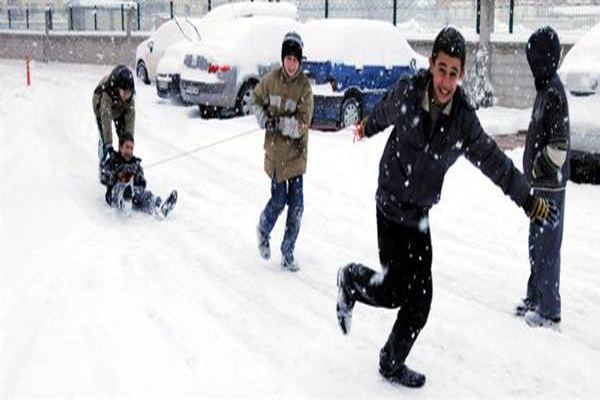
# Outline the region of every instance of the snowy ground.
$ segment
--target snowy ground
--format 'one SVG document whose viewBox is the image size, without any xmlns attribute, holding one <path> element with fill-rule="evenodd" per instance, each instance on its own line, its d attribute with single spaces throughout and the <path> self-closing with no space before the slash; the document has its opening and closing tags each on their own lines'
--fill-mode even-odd
<svg viewBox="0 0 600 400">
<path fill-rule="evenodd" d="M 407 362 L 427 375 L 427 385 L 419 391 L 386 385 L 377 374 L 378 350 L 386 339 L 396 312 L 357 305 L 351 336 L 342 337 L 335 320 L 336 268 L 349 261 L 378 265 L 374 200 L 378 163 L 387 134 L 353 145 L 349 132 L 327 133 L 311 131 L 308 172 L 305 178 L 305 211 L 296 257 L 303 269 L 295 274 L 280 271 L 278 250 L 269 263 L 259 259 L 254 234 L 258 216 L 268 197 L 269 181 L 262 171 L 262 134 L 257 131 L 145 170 L 150 188 L 163 196 L 176 187 L 181 199 L 171 218 L 163 222 L 140 214 L 126 220 L 106 207 L 97 177 L 96 130 L 91 108 L 92 89 L 110 67 L 34 63 L 32 87 L 25 88 L 22 62 L 0 60 L 0 233 L 1 275 L 0 298 L 0 399 L 56 398 L 119 399 L 241 398 L 245 399 L 328 398 L 596 398 L 600 392 L 600 330 L 599 217 L 597 211 L 600 186 L 568 185 L 562 274 L 563 332 L 531 329 L 512 314 L 514 303 L 523 295 L 528 274 L 527 245 L 528 222 L 524 213 L 463 158 L 447 175 L 442 201 L 430 214 L 434 251 L 434 297 L 430 318 Z M 187 108 L 157 99 L 153 87 L 138 87 L 136 149 L 146 165 L 255 129 L 254 119 L 200 120 L 197 108 Z M 484 120 L 486 126 L 502 126 L 506 117 L 492 112 Z M 273 247 L 277 250 L 283 233 L 283 217 L 273 233 Z M 520 165 L 521 149 L 509 153 Z"/>
</svg>

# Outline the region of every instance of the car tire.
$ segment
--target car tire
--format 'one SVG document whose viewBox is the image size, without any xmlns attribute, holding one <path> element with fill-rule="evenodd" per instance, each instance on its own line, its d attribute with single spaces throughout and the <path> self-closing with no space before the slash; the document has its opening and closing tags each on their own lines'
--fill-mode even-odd
<svg viewBox="0 0 600 400">
<path fill-rule="evenodd" d="M 570 158 L 570 180 L 576 183 L 583 184 L 594 184 L 596 185 L 600 184 L 600 161 L 592 156 L 582 157 L 584 158 Z"/>
<path fill-rule="evenodd" d="M 203 119 L 209 119 L 219 117 L 221 111 L 222 110 L 218 107 L 207 105 L 199 104 L 199 109 L 200 117 Z"/>
<path fill-rule="evenodd" d="M 142 81 L 142 82 L 146 84 L 150 84 L 150 81 L 148 76 L 148 72 L 144 62 L 143 61 L 139 61 L 137 65 L 136 72 L 138 79 Z"/>
<path fill-rule="evenodd" d="M 241 88 L 238 94 L 235 109 L 235 116 L 244 116 L 249 115 L 253 112 L 251 106 L 252 102 L 253 90 L 257 83 L 257 82 L 252 80 L 244 83 Z"/>
<path fill-rule="evenodd" d="M 339 123 L 341 128 L 351 127 L 360 122 L 362 118 L 362 108 L 360 102 L 357 98 L 353 97 L 348 97 L 343 101 L 340 112 L 340 119 Z"/>
</svg>

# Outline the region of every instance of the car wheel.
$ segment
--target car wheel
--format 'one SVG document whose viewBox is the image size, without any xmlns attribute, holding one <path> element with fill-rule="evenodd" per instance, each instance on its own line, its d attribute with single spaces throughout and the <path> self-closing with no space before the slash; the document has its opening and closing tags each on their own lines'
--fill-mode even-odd
<svg viewBox="0 0 600 400">
<path fill-rule="evenodd" d="M 243 84 L 237 97 L 235 113 L 238 116 L 244 116 L 252 114 L 252 102 L 253 90 L 257 83 L 256 81 L 249 81 Z"/>
<path fill-rule="evenodd" d="M 138 79 L 139 79 L 146 84 L 150 84 L 150 81 L 148 76 L 148 72 L 145 65 L 143 61 L 139 61 L 137 66 L 137 70 L 136 71 Z"/>
<path fill-rule="evenodd" d="M 342 104 L 340 116 L 340 124 L 342 128 L 349 127 L 353 126 L 360 122 L 361 118 L 361 106 L 358 100 L 354 97 L 348 97 Z"/>
<path fill-rule="evenodd" d="M 199 110 L 201 118 L 206 119 L 214 118 L 219 116 L 221 111 L 219 107 L 218 107 L 207 105 L 200 104 L 199 106 Z"/>
</svg>

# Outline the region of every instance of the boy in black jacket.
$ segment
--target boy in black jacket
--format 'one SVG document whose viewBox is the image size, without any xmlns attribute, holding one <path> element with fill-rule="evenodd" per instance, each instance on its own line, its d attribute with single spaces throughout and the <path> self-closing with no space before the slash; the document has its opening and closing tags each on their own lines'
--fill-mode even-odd
<svg viewBox="0 0 600 400">
<path fill-rule="evenodd" d="M 115 153 L 110 157 L 106 163 L 105 168 L 107 172 L 107 191 L 105 197 L 108 204 L 121 210 L 125 210 L 130 206 L 135 210 L 143 211 L 149 214 L 155 214 L 159 213 L 165 218 L 177 203 L 177 191 L 173 190 L 165 202 L 162 204 L 161 197 L 153 195 L 151 191 L 146 190 L 146 182 L 141 164 L 141 159 L 133 156 L 134 140 L 132 135 L 125 133 L 119 139 L 119 153 Z"/>
<path fill-rule="evenodd" d="M 561 213 L 556 229 L 547 229 L 535 223 L 530 223 L 529 244 L 529 253 L 531 268 L 531 273 L 528 281 L 526 298 L 516 307 L 516 315 L 525 316 L 526 323 L 533 327 L 557 327 L 561 319 L 561 305 L 559 289 L 560 273 L 560 252 L 562 240 L 564 208 L 566 185 L 570 175 L 569 161 L 570 157 L 570 133 L 568 104 L 563 86 L 556 72 L 560 58 L 560 45 L 557 33 L 550 26 L 539 29 L 530 36 L 527 47 L 527 58 L 534 77 L 537 92 L 527 136 L 523 160 L 525 176 L 532 187 L 534 194 L 554 200 Z"/>
<path fill-rule="evenodd" d="M 337 318 L 343 333 L 349 333 L 353 306 L 356 301 L 378 307 L 399 308 L 397 319 L 386 343 L 380 352 L 379 372 L 386 380 L 410 387 L 419 387 L 425 384 L 425 376 L 407 367 L 405 361 L 419 333 L 426 323 L 432 298 L 431 262 L 432 250 L 428 219 L 428 210 L 439 201 L 445 174 L 460 156 L 464 155 L 499 187 L 534 220 L 553 223 L 556 218 L 557 211 L 553 204 L 541 198 L 531 196 L 528 183 L 511 161 L 482 129 L 474 109 L 470 105 L 458 83 L 463 78 L 466 55 L 466 45 L 463 37 L 455 28 L 447 27 L 440 32 L 434 42 L 429 69 L 419 71 L 416 76 L 402 79 L 361 123 L 356 133 L 360 137 L 370 137 L 393 124 L 394 128 L 388 140 L 381 159 L 376 201 L 379 256 L 382 269 L 381 274 L 359 263 L 351 263 L 338 270 Z"/>
</svg>

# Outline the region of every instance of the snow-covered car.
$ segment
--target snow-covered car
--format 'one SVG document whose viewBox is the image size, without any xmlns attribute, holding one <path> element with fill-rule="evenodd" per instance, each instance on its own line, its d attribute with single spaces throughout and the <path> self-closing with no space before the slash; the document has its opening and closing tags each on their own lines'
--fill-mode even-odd
<svg viewBox="0 0 600 400">
<path fill-rule="evenodd" d="M 170 46 L 181 41 L 192 42 L 196 42 L 201 40 L 199 29 L 199 25 L 200 19 L 184 18 L 175 17 L 164 23 L 153 32 L 150 37 L 139 44 L 136 50 L 136 71 L 138 78 L 146 84 L 150 84 L 155 78 L 158 63 Z"/>
<path fill-rule="evenodd" d="M 215 26 L 213 32 L 185 56 L 180 82 L 181 96 L 185 102 L 199 105 L 201 116 L 206 117 L 226 111 L 232 111 L 237 115 L 247 115 L 251 112 L 250 103 L 253 89 L 263 75 L 281 64 L 281 44 L 286 33 L 290 31 L 301 31 L 301 24 L 294 19 L 282 17 L 262 16 L 254 17 L 222 22 Z"/>
<path fill-rule="evenodd" d="M 600 120 L 597 115 L 600 108 L 600 24 L 597 24 L 580 38 L 564 57 L 558 73 L 568 93 L 571 135 L 571 180 L 580 183 L 591 183 L 600 184 Z"/>
<path fill-rule="evenodd" d="M 368 114 L 381 99 L 387 90 L 391 87 L 404 75 L 413 75 L 418 68 L 427 68 L 428 60 L 414 51 L 400 32 L 391 23 L 373 20 L 343 19 L 325 19 L 307 22 L 303 27 L 304 52 L 306 60 L 302 63 L 302 68 L 309 76 L 313 90 L 315 105 L 313 120 L 313 127 L 330 127 L 337 128 L 355 125 L 364 116 Z"/>
<path fill-rule="evenodd" d="M 574 46 L 568 51 L 563 60 L 558 73 L 566 89 L 573 95 L 590 95 L 600 93 L 600 22 L 578 39 Z"/>
<path fill-rule="evenodd" d="M 180 96 L 180 75 L 184 65 L 184 58 L 186 53 L 194 52 L 197 43 L 203 39 L 210 37 L 214 40 L 220 40 L 220 35 L 228 35 L 227 31 L 216 28 L 223 22 L 239 19 L 243 19 L 258 16 L 278 16 L 297 20 L 298 16 L 297 8 L 294 4 L 288 3 L 252 2 L 243 2 L 224 4 L 213 9 L 199 20 L 194 19 L 190 20 L 198 33 L 198 38 L 193 37 L 192 40 L 179 40 L 166 49 L 156 67 L 156 84 L 157 94 L 164 98 Z"/>
<path fill-rule="evenodd" d="M 578 183 L 587 183 L 600 184 L 600 118 L 597 116 L 600 109 L 600 92 L 593 95 L 584 97 L 568 95 L 569 111 L 570 116 L 571 158 L 570 164 L 571 170 L 571 180 Z"/>
</svg>

